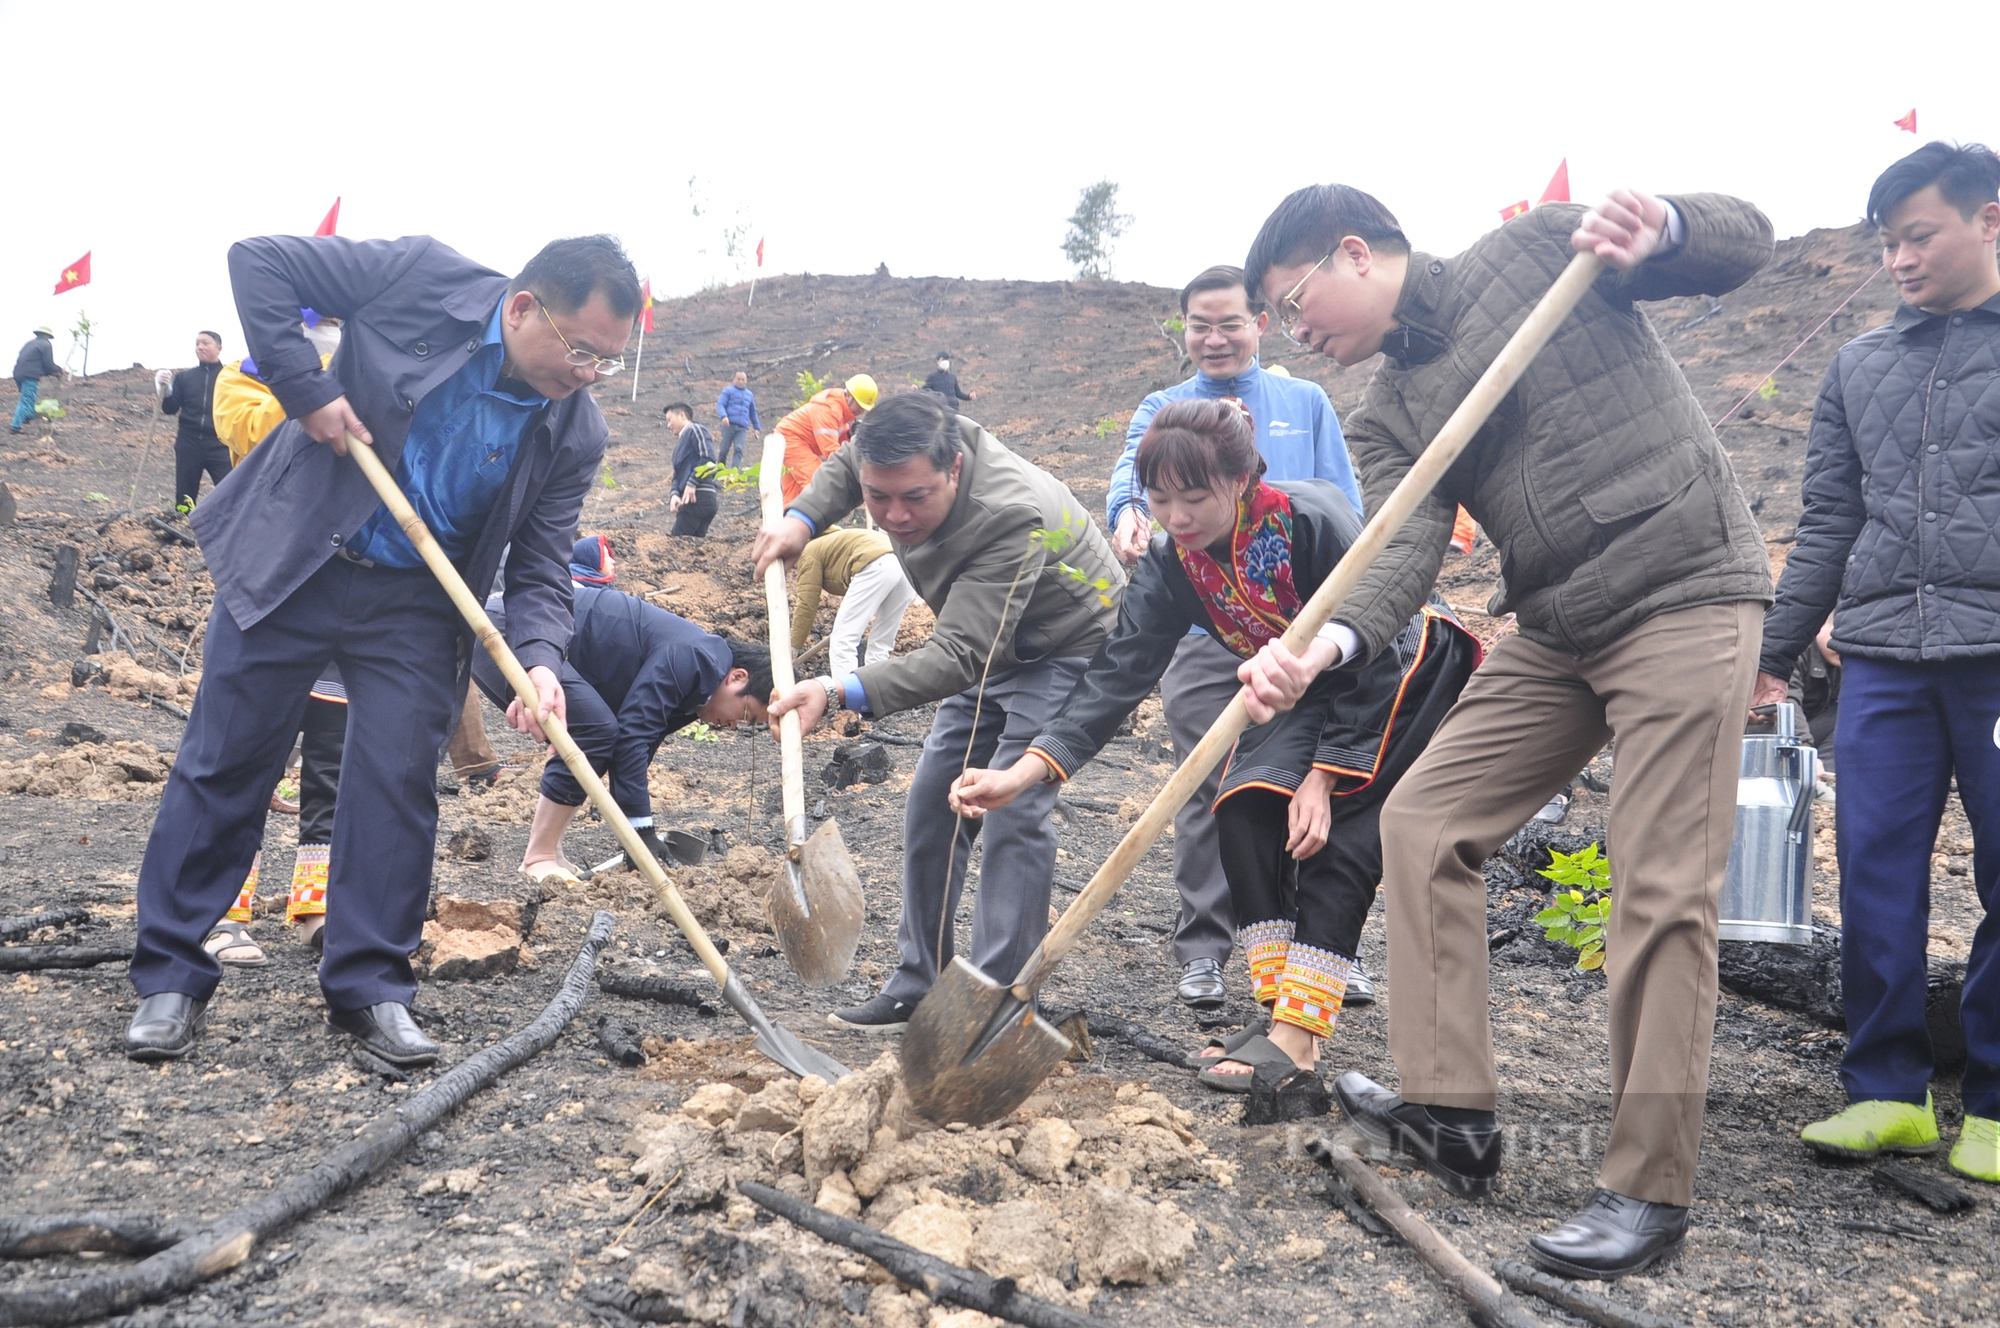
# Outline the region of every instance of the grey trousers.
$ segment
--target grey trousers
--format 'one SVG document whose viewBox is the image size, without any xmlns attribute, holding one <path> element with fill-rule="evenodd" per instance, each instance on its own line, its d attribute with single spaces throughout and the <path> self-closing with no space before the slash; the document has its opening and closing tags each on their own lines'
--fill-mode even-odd
<svg viewBox="0 0 2000 1328">
<path fill-rule="evenodd" d="M 1223 766 L 1219 763 L 1176 815 L 1172 856 L 1182 907 L 1173 947 L 1181 964 L 1204 957 L 1226 962 L 1233 948 L 1235 924 L 1229 887 L 1222 866 L 1216 821 L 1211 808 L 1218 791 Z M 1185 758 L 1241 688 L 1236 672 L 1242 661 L 1205 632 L 1184 639 L 1160 683 L 1165 718 L 1178 755 Z"/>
<path fill-rule="evenodd" d="M 1087 658 L 1050 658 L 988 679 L 974 737 L 975 688 L 941 702 L 906 797 L 902 910 L 897 937 L 902 961 L 883 989 L 890 997 L 913 1005 L 926 994 L 955 951 L 952 927 L 940 927 L 940 917 L 955 917 L 974 840 L 984 835 L 985 844 L 974 912 L 971 961 L 991 978 L 1010 983 L 1046 933 L 1058 838 L 1051 821 L 1059 784 L 1036 785 L 1010 805 L 976 820 L 956 817 L 949 808 L 948 789 L 965 765 L 969 738 L 973 768 L 1011 766 L 1057 712 L 1088 665 Z"/>
</svg>

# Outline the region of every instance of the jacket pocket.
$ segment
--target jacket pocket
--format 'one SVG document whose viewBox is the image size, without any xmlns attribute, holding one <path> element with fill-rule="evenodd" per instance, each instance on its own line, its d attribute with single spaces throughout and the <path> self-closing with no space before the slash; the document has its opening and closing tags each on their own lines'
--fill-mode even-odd
<svg viewBox="0 0 2000 1328">
<path fill-rule="evenodd" d="M 1586 487 L 1579 493 L 1579 502 L 1595 526 L 1615 526 L 1668 504 L 1686 490 L 1700 471 L 1699 459 L 1687 447 L 1670 447 L 1651 452 L 1613 474 Z"/>
</svg>

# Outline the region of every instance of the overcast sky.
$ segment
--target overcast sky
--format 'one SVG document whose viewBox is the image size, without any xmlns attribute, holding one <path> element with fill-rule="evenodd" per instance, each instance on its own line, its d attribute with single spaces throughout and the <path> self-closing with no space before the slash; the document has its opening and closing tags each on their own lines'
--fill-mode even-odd
<svg viewBox="0 0 2000 1328">
<path fill-rule="evenodd" d="M 1537 195 L 1565 156 L 1579 202 L 1614 186 L 1735 192 L 1765 207 L 1781 236 L 1853 222 L 1879 169 L 1932 136 L 2000 141 L 1989 68 L 2000 24 L 1992 4 L 1605 4 L 1057 3 L 626 4 L 339 0 L 194 6 L 0 0 L 0 113 L 9 148 L 0 249 L 0 332 L 9 350 L 44 320 L 59 328 L 59 359 L 80 309 L 99 325 L 91 368 L 191 363 L 194 329 L 220 329 L 232 360 L 243 352 L 224 267 L 227 244 L 250 233 L 310 233 L 337 195 L 343 236 L 431 233 L 490 266 L 513 272 L 549 237 L 600 230 L 618 233 L 660 296 L 731 276 L 722 231 L 739 224 L 746 250 L 767 238 L 766 274 L 797 271 L 1055 279 L 1071 274 L 1058 246 L 1080 186 L 1110 177 L 1133 224 L 1115 253 L 1115 276 L 1176 287 L 1211 262 L 1239 262 L 1265 213 L 1293 187 L 1339 179 L 1383 198 L 1419 247 L 1451 253 L 1494 224 L 1503 205 Z M 52 297 L 58 272 L 87 249 L 94 253 L 93 285 Z M 1914 105 L 1919 139 L 1893 127 Z M 706 207 L 692 216 L 691 176 Z"/>
</svg>

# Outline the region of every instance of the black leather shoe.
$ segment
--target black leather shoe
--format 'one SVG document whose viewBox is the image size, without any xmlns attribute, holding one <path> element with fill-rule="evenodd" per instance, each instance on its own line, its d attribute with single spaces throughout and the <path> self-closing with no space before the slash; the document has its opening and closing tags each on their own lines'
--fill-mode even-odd
<svg viewBox="0 0 2000 1328">
<path fill-rule="evenodd" d="M 1451 1192 L 1464 1197 L 1483 1197 L 1491 1193 L 1502 1157 L 1502 1134 L 1497 1124 L 1468 1126 L 1448 1124 L 1433 1117 L 1424 1105 L 1409 1103 L 1358 1072 L 1347 1072 L 1335 1080 L 1334 1091 L 1344 1114 L 1372 1144 L 1415 1158 Z"/>
<path fill-rule="evenodd" d="M 430 1065 L 438 1059 L 440 1049 L 419 1030 L 406 1005 L 396 1002 L 382 1002 L 358 1011 L 346 1012 L 329 1011 L 326 1018 L 329 1025 L 354 1037 L 372 1054 L 400 1068 Z"/>
<path fill-rule="evenodd" d="M 1678 1253 L 1684 1245 L 1689 1215 L 1689 1208 L 1643 1201 L 1600 1188 L 1577 1214 L 1553 1231 L 1530 1238 L 1529 1256 L 1542 1267 L 1569 1277 L 1607 1280 L 1642 1271 L 1657 1262 Z"/>
<path fill-rule="evenodd" d="M 1221 964 L 1216 959 L 1204 957 L 1189 961 L 1184 967 L 1177 989 L 1178 998 L 1193 1009 L 1210 1010 L 1222 1008 L 1226 1001 L 1226 988 Z"/>
<path fill-rule="evenodd" d="M 168 992 L 142 998 L 125 1034 L 124 1049 L 128 1058 L 140 1062 L 155 1062 L 178 1059 L 191 1049 L 204 1024 L 206 1002 L 186 994 Z"/>
<path fill-rule="evenodd" d="M 1348 978 L 1342 1002 L 1343 1008 L 1349 1008 L 1372 1005 L 1377 1001 L 1377 994 L 1371 979 L 1362 971 L 1357 961 Z"/>
</svg>

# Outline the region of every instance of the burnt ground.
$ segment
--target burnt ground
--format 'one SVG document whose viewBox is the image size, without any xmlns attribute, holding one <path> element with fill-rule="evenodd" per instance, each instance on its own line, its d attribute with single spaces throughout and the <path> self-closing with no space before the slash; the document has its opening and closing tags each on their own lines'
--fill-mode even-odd
<svg viewBox="0 0 2000 1328">
<path fill-rule="evenodd" d="M 633 1125 L 714 1078 L 753 1087 L 771 1072 L 744 1054 L 735 1020 L 597 994 L 553 1048 L 472 1100 L 382 1175 L 287 1231 L 198 1294 L 126 1318 L 141 1324 L 620 1324 L 629 1262 L 604 1253 L 653 1193 L 631 1176 Z M 665 537 L 667 449 L 659 408 L 684 394 L 705 414 L 730 371 L 746 367 L 772 421 L 801 367 L 837 378 L 867 368 L 891 391 L 919 380 L 938 348 L 955 352 L 974 416 L 1096 503 L 1138 397 L 1180 376 L 1177 351 L 1158 329 L 1173 293 L 1143 287 L 790 276 L 765 281 L 747 310 L 742 288 L 662 303 L 636 405 L 617 386 L 601 393 L 616 436 L 581 529 L 612 533 L 626 587 L 724 631 L 762 631 L 746 565 L 754 498 L 732 494 L 706 543 Z M 209 589 L 196 556 L 156 528 L 117 520 L 147 436 L 145 375 L 126 370 L 58 390 L 72 414 L 48 434 L 0 443 L 19 518 L 0 533 L 0 761 L 45 757 L 37 792 L 0 793 L 0 918 L 62 904 L 88 907 L 89 925 L 35 938 L 130 943 L 135 875 L 156 807 L 157 785 L 113 773 L 118 740 L 173 752 L 181 723 L 142 696 L 197 668 Z M 272 966 L 227 973 L 198 1050 L 171 1067 L 139 1068 L 117 1052 L 134 997 L 117 966 L 12 977 L 0 1002 L 0 1213 L 124 1208 L 196 1225 L 281 1182 L 411 1091 L 370 1074 L 324 1026 L 309 953 L 269 917 L 257 925 Z M 1608 1294 L 1696 1324 L 1994 1322 L 1994 1196 L 1979 1186 L 1972 1212 L 1940 1217 L 1876 1184 L 1870 1166 L 1819 1163 L 1795 1142 L 1799 1125 L 1839 1108 L 1839 1033 L 1808 1017 L 1724 993 L 1691 1245 L 1679 1260 Z M 1235 1171 L 1157 1187 L 1201 1227 L 1187 1265 L 1163 1287 L 1109 1287 L 1090 1306 L 1113 1321 L 1182 1324 L 1463 1322 L 1463 1312 L 1408 1252 L 1362 1233 L 1334 1202 L 1297 1126 L 1243 1127 L 1239 1102 L 1103 1037 L 1077 1083 L 1146 1082 L 1192 1114 L 1193 1135 Z M 1511 1254 L 1587 1195 L 1608 1117 L 1603 983 L 1527 933 L 1497 946 L 1491 1000 L 1510 1150 L 1503 1189 L 1488 1202 L 1456 1201 L 1423 1176 L 1388 1169 L 1414 1204 L 1477 1262 Z M 1712 415 L 1728 408 L 1867 275 L 1875 253 L 1852 228 L 1790 240 L 1755 282 L 1718 302 L 1674 301 L 1650 311 Z M 552 995 L 596 905 L 618 910 L 613 960 L 692 978 L 699 967 L 629 873 L 544 901 L 521 969 L 485 980 L 425 983 L 417 1011 L 452 1063 L 527 1022 Z M 828 993 L 803 989 L 749 916 L 713 913 L 745 980 L 772 1014 L 858 1069 L 884 1044 L 819 1022 L 831 1004 L 866 995 L 893 960 L 902 801 L 915 749 L 891 745 L 888 780 L 825 793 L 869 889 L 870 921 L 851 982 Z M 1047 1001 L 1133 1019 L 1189 1047 L 1250 1017 L 1244 997 L 1204 1025 L 1172 1000 L 1174 891 L 1162 843 L 1050 984 Z M 1894 297 L 1877 281 L 1722 432 L 1780 563 L 1791 532 L 1813 393 L 1833 348 L 1886 316 Z M 673 738 L 654 768 L 664 819 L 733 846 L 777 844 L 776 747 L 765 737 Z M 513 870 L 526 839 L 536 754 L 488 715 L 509 770 L 494 791 L 443 796 L 437 892 L 522 902 L 535 890 Z M 1158 718 L 1147 714 L 1068 790 L 1058 886 L 1083 882 L 1126 829 L 1118 808 L 1150 794 L 1171 770 Z M 159 680 L 127 671 L 72 691 L 90 605 L 54 610 L 44 592 L 56 548 L 79 547 L 91 585 Z M 1963 961 L 1975 922 L 1967 828 L 1955 800 L 1934 863 L 1933 955 Z M 1391 1079 L 1384 1005 L 1348 1012 L 1325 1065 Z M 723 1225 L 715 1209 L 662 1213 L 644 1213 L 620 1247 L 651 1258 Z M 1520 927 L 1542 894 L 1499 860 L 1489 872 L 1495 934 Z M 1491 590 L 1492 550 L 1484 544 L 1447 568 L 1446 594 L 1469 611 Z M 1342 407 L 1357 399 L 1366 371 L 1330 369 L 1270 339 L 1271 360 L 1321 380 Z M 653 1063 L 634 1071 L 607 1059 L 594 1028 L 605 1015 L 652 1040 Z M 111 1261 L 80 1258 L 0 1264 L 0 1287 L 84 1275 Z M 281 899 L 296 824 L 273 816 L 263 857 L 266 905 Z M 161 426 L 139 492 L 140 515 L 165 507 L 171 430 Z M 1817 918 L 1838 926 L 1829 818 L 1821 817 Z M 1598 834 L 1605 799 L 1582 789 L 1564 831 Z M 593 822 L 570 837 L 579 862 L 610 856 L 612 835 Z M 444 843 L 462 828 L 491 838 L 485 861 L 453 858 Z M 1949 1134 L 1959 1113 L 1955 1075 L 1934 1085 Z M 70 722 L 96 728 L 104 740 L 61 756 Z M 916 738 L 927 714 L 888 716 L 881 731 Z M 1362 959 L 1381 974 L 1381 928 L 1370 926 Z M 823 766 L 835 738 L 812 737 L 807 769 Z M 1467 613 L 1490 636 L 1506 625 Z M 844 1321 L 831 1303 L 812 1322 Z"/>
</svg>

